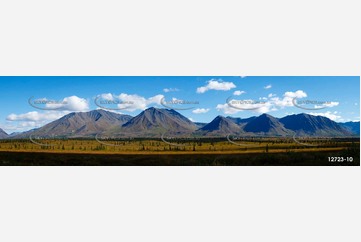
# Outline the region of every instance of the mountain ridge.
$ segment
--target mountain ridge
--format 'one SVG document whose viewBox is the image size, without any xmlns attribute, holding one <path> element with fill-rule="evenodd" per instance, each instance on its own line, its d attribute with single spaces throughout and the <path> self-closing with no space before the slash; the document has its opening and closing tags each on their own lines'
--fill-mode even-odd
<svg viewBox="0 0 361 242">
<path fill-rule="evenodd" d="M 55 136 L 76 137 L 83 137 L 94 136 L 100 132 L 102 132 L 112 127 L 123 124 L 132 118 L 131 116 L 127 115 L 119 114 L 99 109 L 86 112 L 74 112 L 66 115 L 54 121 L 39 128 L 15 136 L 12 138 L 26 138 L 31 136 L 51 137 Z"/>
<path fill-rule="evenodd" d="M 121 126 L 119 130 L 120 132 L 125 133 L 129 136 L 139 135 L 143 134 L 151 136 L 166 132 L 175 133 L 191 133 L 197 129 L 197 125 L 187 118 L 176 111 L 172 109 L 160 109 L 152 107 L 145 110 Z"/>
<path fill-rule="evenodd" d="M 201 133 L 208 134 L 206 133 L 213 134 L 219 134 L 223 135 L 234 134 L 238 134 L 241 132 L 241 128 L 229 118 L 219 115 L 210 122 L 198 130 Z"/>
<path fill-rule="evenodd" d="M 277 118 L 267 114 L 243 119 L 238 117 L 225 117 L 220 115 L 215 118 L 209 123 L 201 123 L 193 122 L 178 112 L 172 109 L 161 109 L 152 107 L 145 110 L 133 117 L 129 115 L 120 114 L 99 109 L 87 112 L 74 112 L 66 115 L 42 127 L 11 136 L 2 134 L 4 138 L 10 138 L 14 139 L 27 138 L 32 135 L 44 137 L 61 136 L 72 138 L 81 137 L 93 137 L 98 134 L 104 134 L 111 136 L 158 137 L 163 133 L 176 134 L 191 134 L 197 136 L 222 136 L 233 134 L 247 136 L 290 136 L 294 134 L 301 136 L 325 136 L 336 137 L 353 136 L 360 135 L 345 126 L 350 124 L 339 124 L 325 117 L 306 114 L 289 115 L 282 118 Z M 358 124 L 352 124 L 355 130 Z"/>
<path fill-rule="evenodd" d="M 4 139 L 9 137 L 9 133 L 8 135 L 4 130 L 0 128 L 0 139 Z"/>
<path fill-rule="evenodd" d="M 337 123 L 349 131 L 356 134 L 360 135 L 360 121 L 355 122 L 349 121 L 351 122 Z"/>
<path fill-rule="evenodd" d="M 293 131 L 298 135 L 315 135 L 319 136 L 330 135 L 338 136 L 345 135 L 350 135 L 352 134 L 335 122 L 325 117 L 321 116 L 315 116 L 308 114 L 303 113 L 297 114 L 287 116 L 280 119 L 280 121 L 285 127 L 285 128 L 289 129 Z"/>
<path fill-rule="evenodd" d="M 248 123 L 244 126 L 244 131 L 254 133 L 271 135 L 280 136 L 286 136 L 291 134 L 291 132 L 285 128 L 283 124 L 276 118 L 268 114 L 262 114 Z"/>
</svg>

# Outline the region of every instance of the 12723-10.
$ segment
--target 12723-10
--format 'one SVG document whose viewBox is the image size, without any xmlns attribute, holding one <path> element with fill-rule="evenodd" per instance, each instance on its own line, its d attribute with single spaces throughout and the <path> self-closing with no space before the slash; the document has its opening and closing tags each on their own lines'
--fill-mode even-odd
<svg viewBox="0 0 361 242">
<path fill-rule="evenodd" d="M 331 162 L 353 162 L 353 157 L 328 157 L 328 161 Z"/>
</svg>

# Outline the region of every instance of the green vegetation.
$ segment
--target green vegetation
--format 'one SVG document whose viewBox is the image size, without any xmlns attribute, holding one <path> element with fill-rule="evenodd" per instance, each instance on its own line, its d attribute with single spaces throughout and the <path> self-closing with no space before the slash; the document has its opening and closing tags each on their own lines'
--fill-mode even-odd
<svg viewBox="0 0 361 242">
<path fill-rule="evenodd" d="M 92 139 L 74 139 L 38 140 L 34 143 L 27 139 L 17 140 L 0 140 L 0 151 L 34 151 L 72 153 L 91 153 L 100 151 L 103 153 L 137 153 L 142 152 L 147 153 L 158 152 L 176 152 L 180 153 L 185 152 L 205 152 L 209 153 L 216 152 L 238 152 L 236 153 L 252 152 L 267 153 L 285 151 L 314 150 L 345 149 L 351 147 L 359 147 L 360 143 L 357 138 L 338 139 L 319 139 L 315 138 L 303 139 L 299 139 L 300 143 L 295 143 L 292 138 L 244 138 L 231 141 L 234 143 L 228 142 L 226 138 L 196 138 L 192 139 L 177 139 L 167 140 L 168 144 L 159 139 L 110 139 L 97 141 Z"/>
</svg>

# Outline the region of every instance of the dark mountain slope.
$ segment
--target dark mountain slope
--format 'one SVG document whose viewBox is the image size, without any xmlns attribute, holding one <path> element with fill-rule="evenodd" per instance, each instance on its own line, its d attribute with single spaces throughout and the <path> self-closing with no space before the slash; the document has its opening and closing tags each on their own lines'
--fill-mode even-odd
<svg viewBox="0 0 361 242">
<path fill-rule="evenodd" d="M 326 117 L 319 116 L 315 116 L 307 114 L 301 113 L 303 114 L 292 115 L 281 118 L 279 122 L 283 123 L 286 128 L 291 130 L 295 132 L 299 135 L 324 136 L 348 136 L 352 134 L 344 128 L 335 122 Z"/>
<path fill-rule="evenodd" d="M 266 114 L 263 114 L 248 123 L 243 128 L 245 132 L 252 133 L 260 134 L 268 136 L 286 136 L 291 134 L 293 132 L 291 132 L 285 128 L 283 124 L 276 118 L 270 115 Z"/>
<path fill-rule="evenodd" d="M 87 112 L 71 113 L 40 128 L 14 136 L 14 138 L 25 138 L 31 136 L 50 137 L 54 136 L 79 137 L 84 137 L 93 136 L 115 127 L 118 127 L 130 120 L 132 117 L 128 115 L 124 115 L 106 111 L 104 110 L 92 110 L 94 111 Z"/>
</svg>

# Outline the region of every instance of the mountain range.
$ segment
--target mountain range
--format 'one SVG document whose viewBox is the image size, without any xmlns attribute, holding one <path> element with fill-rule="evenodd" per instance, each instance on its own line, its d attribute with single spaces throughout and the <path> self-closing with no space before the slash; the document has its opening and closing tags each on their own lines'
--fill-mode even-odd
<svg viewBox="0 0 361 242">
<path fill-rule="evenodd" d="M 102 110 L 92 110 L 94 111 L 86 112 L 70 113 L 57 120 L 54 121 L 40 128 L 21 133 L 12 137 L 13 138 L 28 138 L 31 134 L 32 136 L 47 137 L 90 137 L 95 135 L 109 130 L 114 129 L 122 125 L 132 119 L 132 116 L 120 114 L 115 113 Z"/>
<path fill-rule="evenodd" d="M 4 131 L 0 128 L 0 139 L 3 139 L 8 138 L 9 135 Z"/>
<path fill-rule="evenodd" d="M 341 126 L 345 128 L 349 131 L 358 135 L 360 135 L 360 122 L 347 122 L 343 123 L 339 123 Z"/>
<path fill-rule="evenodd" d="M 165 133 L 177 135 L 210 136 L 225 136 L 229 134 L 243 136 L 264 136 L 268 137 L 285 136 L 290 136 L 296 134 L 300 136 L 325 136 L 334 137 L 359 136 L 360 132 L 360 122 L 337 123 L 325 117 L 306 114 L 291 115 L 281 118 L 276 118 L 268 114 L 263 114 L 257 117 L 252 117 L 244 119 L 235 117 L 228 117 L 218 116 L 209 123 L 197 123 L 193 122 L 175 110 L 169 109 L 160 109 L 151 107 L 143 111 L 138 115 L 134 117 L 127 115 L 115 113 L 99 109 L 88 112 L 71 113 L 42 127 L 10 136 L 0 129 L 0 139 L 8 138 L 17 139 L 26 138 L 33 136 L 48 138 L 55 136 L 60 137 L 78 138 L 79 137 L 93 137 L 99 134 L 110 136 L 149 137 L 159 137 L 160 134 Z"/>
</svg>

